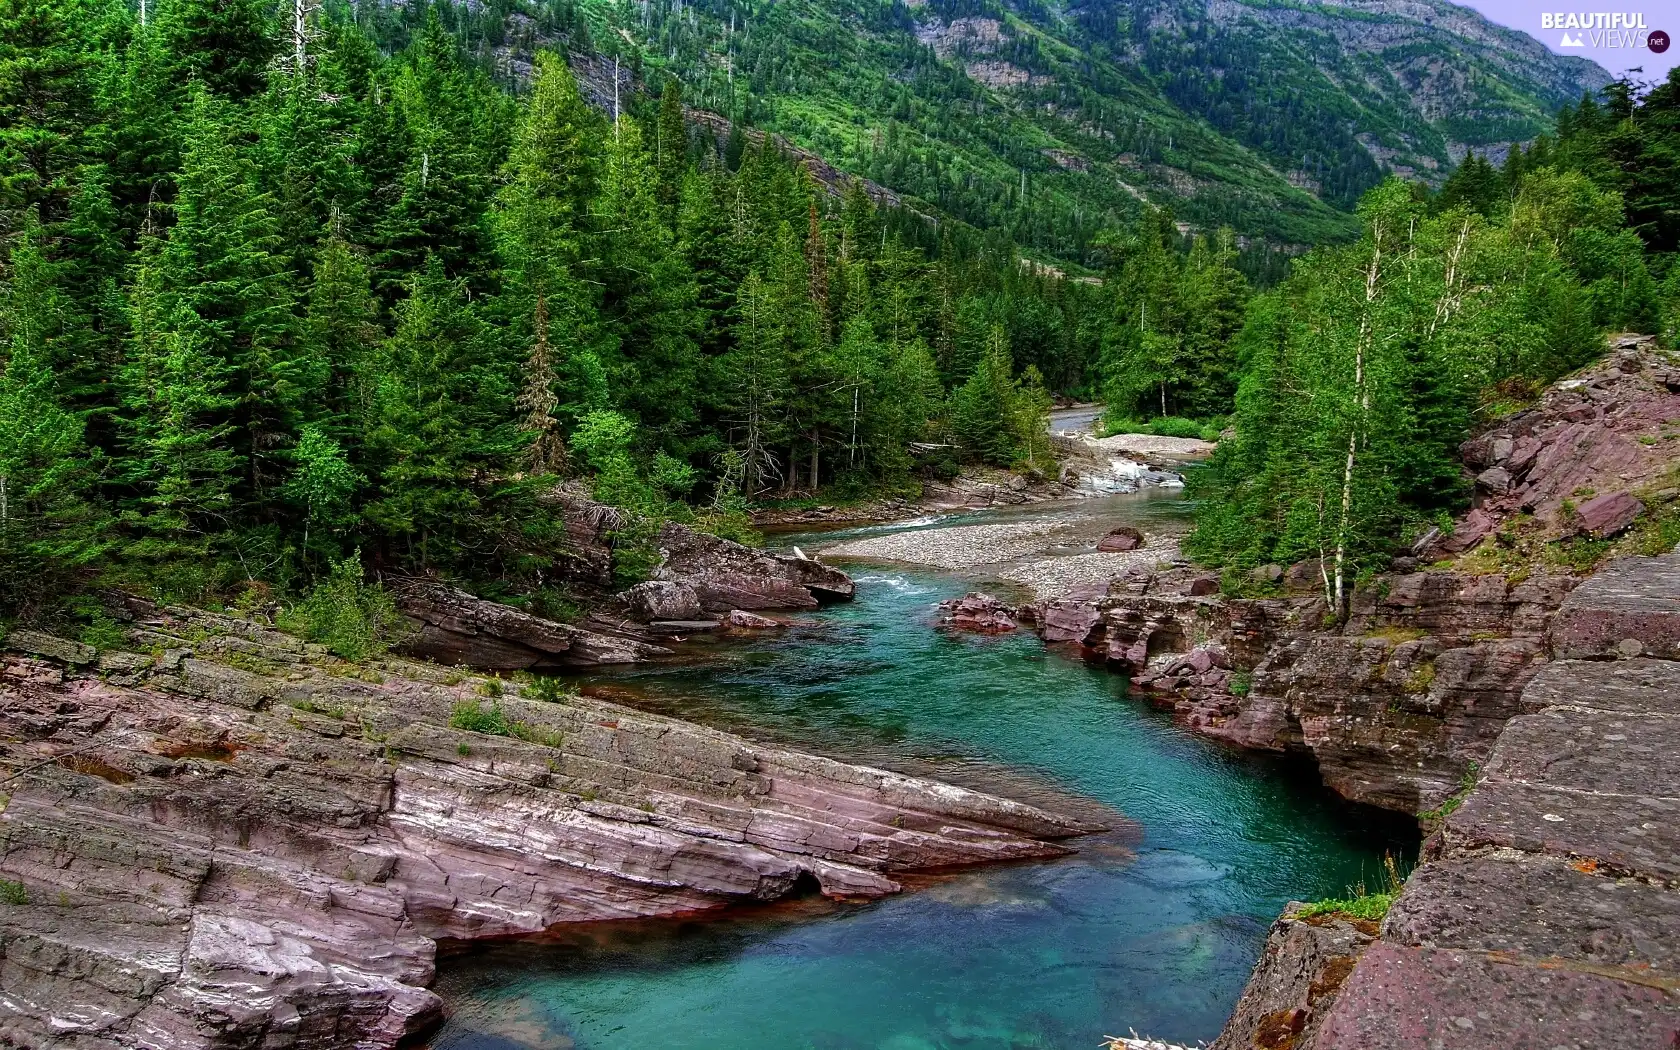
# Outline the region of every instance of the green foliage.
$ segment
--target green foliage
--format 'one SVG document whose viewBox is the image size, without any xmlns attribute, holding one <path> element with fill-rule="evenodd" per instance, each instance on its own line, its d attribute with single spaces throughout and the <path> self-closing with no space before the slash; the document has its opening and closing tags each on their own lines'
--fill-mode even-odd
<svg viewBox="0 0 1680 1050">
<path fill-rule="evenodd" d="M 358 552 L 333 563 L 329 575 L 315 586 L 304 599 L 283 612 L 277 622 L 281 628 L 326 646 L 337 655 L 353 662 L 360 662 L 383 655 L 407 635 L 408 624 L 380 583 L 364 581 Z"/>
<path fill-rule="evenodd" d="M 29 904 L 29 896 L 26 888 L 22 882 L 4 879 L 0 879 L 0 904 L 19 906 Z"/>
<path fill-rule="evenodd" d="M 79 637 L 82 642 L 102 652 L 126 649 L 129 644 L 125 629 L 107 615 L 97 613 L 90 617 L 88 623 L 79 631 Z"/>
<path fill-rule="evenodd" d="M 1346 898 L 1329 898 L 1310 903 L 1295 913 L 1297 918 L 1308 918 L 1321 915 L 1341 915 L 1364 921 L 1379 922 L 1385 917 L 1394 899 L 1394 894 L 1383 892 L 1350 895 Z"/>
<path fill-rule="evenodd" d="M 575 698 L 578 694 L 576 687 L 551 675 L 537 675 L 521 689 L 521 695 L 526 698 L 551 703 L 556 703 Z"/>
<path fill-rule="evenodd" d="M 1637 247 L 1619 242 L 1620 202 L 1577 173 L 1544 168 L 1529 172 L 1492 221 L 1456 205 L 1432 216 L 1408 186 L 1394 179 L 1368 194 L 1360 209 L 1366 232 L 1358 244 L 1321 249 L 1298 261 L 1288 281 L 1254 301 L 1234 348 L 1242 370 L 1233 419 L 1237 437 L 1222 444 L 1209 466 L 1192 477 L 1192 494 L 1200 499 L 1197 525 L 1185 548 L 1202 561 L 1235 567 L 1323 559 L 1326 602 L 1340 615 L 1356 578 L 1385 567 L 1399 537 L 1463 506 L 1467 493 L 1456 450 L 1483 406 L 1544 384 L 1602 352 L 1603 342 L 1590 305 L 1603 261 L 1582 262 L 1596 245 L 1644 271 Z M 1560 325 L 1559 304 L 1582 303 L 1580 314 Z M 1602 315 L 1627 319 L 1625 304 L 1611 304 Z"/>
<path fill-rule="evenodd" d="M 476 700 L 461 700 L 453 706 L 448 723 L 451 728 L 483 734 L 506 736 L 511 734 L 509 722 L 500 704 L 492 704 L 487 707 Z"/>
<path fill-rule="evenodd" d="M 1363 879 L 1347 888 L 1347 897 L 1326 899 L 1310 903 L 1295 913 L 1297 918 L 1308 918 L 1321 915 L 1340 915 L 1363 921 L 1381 922 L 1403 887 L 1405 877 L 1392 855 L 1385 855 L 1383 869 L 1377 889 L 1368 889 Z"/>
</svg>

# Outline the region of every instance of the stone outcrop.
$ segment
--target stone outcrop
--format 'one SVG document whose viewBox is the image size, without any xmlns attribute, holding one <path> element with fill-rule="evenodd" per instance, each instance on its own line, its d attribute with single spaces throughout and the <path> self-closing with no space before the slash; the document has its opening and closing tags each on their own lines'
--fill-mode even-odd
<svg viewBox="0 0 1680 1050">
<path fill-rule="evenodd" d="M 947 599 L 940 603 L 940 626 L 954 630 L 983 634 L 1001 634 L 1013 632 L 1018 626 L 1014 609 L 993 596 L 978 592 L 972 592 L 959 599 Z"/>
<path fill-rule="evenodd" d="M 415 626 L 412 634 L 400 645 L 405 654 L 443 664 L 498 671 L 571 669 L 638 662 L 670 655 L 672 650 L 639 640 L 547 620 L 506 605 L 478 598 L 449 584 L 424 580 L 393 580 L 391 588 L 401 610 Z"/>
<path fill-rule="evenodd" d="M 438 940 L 533 934 L 559 923 L 685 914 L 812 889 L 839 896 L 872 897 L 897 891 L 900 871 L 1065 853 L 1054 841 L 1092 828 L 1043 810 L 954 787 L 750 743 L 738 737 L 576 696 L 551 702 L 514 695 L 508 684 L 400 659 L 355 666 L 263 625 L 237 618 L 128 602 L 126 651 L 101 651 L 40 632 L 15 631 L 0 654 L 0 790 L 0 1045 L 93 1048 L 391 1047 L 436 1023 L 442 1004 L 428 989 Z"/>
<path fill-rule="evenodd" d="M 848 575 L 809 557 L 760 551 L 674 523 L 665 523 L 656 540 L 662 559 L 650 579 L 613 595 L 614 536 L 626 525 L 620 511 L 563 491 L 550 496 L 565 522 L 567 539 L 555 559 L 562 576 L 593 608 L 581 626 L 552 621 L 433 580 L 392 580 L 390 590 L 415 629 L 402 646 L 404 654 L 443 663 L 496 671 L 570 669 L 641 662 L 674 655 L 664 642 L 689 633 L 714 630 L 732 622 L 732 613 L 749 611 L 810 609 L 825 601 L 851 600 L 855 589 Z"/>
<path fill-rule="evenodd" d="M 1341 987 L 1379 931 L 1377 923 L 1337 914 L 1302 915 L 1305 906 L 1293 902 L 1272 926 L 1253 975 L 1231 1017 L 1210 1050 L 1297 1050 L 1309 1046 L 1340 993 Z"/>
<path fill-rule="evenodd" d="M 1328 785 L 1349 798 L 1413 814 L 1438 807 L 1488 757 L 1507 722 L 1520 713 L 1523 690 L 1548 659 L 1680 653 L 1680 615 L 1659 596 L 1663 582 L 1608 569 L 1582 584 L 1546 544 L 1616 536 L 1637 525 L 1624 546 L 1635 545 L 1649 515 L 1672 516 L 1680 435 L 1680 369 L 1644 337 L 1622 337 L 1604 362 L 1548 389 L 1534 406 L 1502 420 L 1462 446 L 1467 472 L 1476 477 L 1476 504 L 1446 536 L 1431 529 L 1389 574 L 1355 592 L 1345 622 L 1336 625 L 1322 596 L 1319 563 L 1259 566 L 1249 580 L 1281 596 L 1262 599 L 1216 598 L 1214 582 L 1184 567 L 1161 573 L 1136 571 L 1101 588 L 1068 595 L 1029 611 L 1045 641 L 1079 644 L 1088 656 L 1132 677 L 1132 688 L 1200 733 L 1251 749 L 1310 752 Z M 1463 558 L 1418 567 L 1445 554 Z"/>
<path fill-rule="evenodd" d="M 1506 720 L 1518 713 L 1521 690 L 1545 660 L 1544 631 L 1549 618 L 1577 582 L 1572 576 L 1537 576 L 1514 584 L 1501 577 L 1432 572 L 1390 578 L 1386 588 L 1359 592 L 1346 625 L 1327 628 L 1323 598 L 1229 599 L 1185 594 L 1197 578 L 1137 574 L 1117 580 L 1099 596 L 1075 595 L 1034 609 L 1034 619 L 1045 641 L 1077 643 L 1089 658 L 1131 677 L 1133 689 L 1198 733 L 1251 749 L 1309 752 L 1329 785 L 1349 799 L 1412 813 L 1435 807 L 1450 794 L 1473 765 L 1484 762 Z"/>
<path fill-rule="evenodd" d="M 1237 1014 L 1217 1045 L 1223 1050 L 1289 1045 L 1296 1050 L 1507 1050 L 1514 1047 L 1665 1050 L 1680 1044 L 1680 754 L 1680 651 L 1673 648 L 1673 616 L 1680 613 L 1680 555 L 1619 560 L 1568 597 L 1553 624 L 1549 643 L 1560 656 L 1646 653 L 1614 659 L 1563 658 L 1546 665 L 1523 690 L 1518 711 L 1501 732 L 1479 780 L 1444 808 L 1444 819 L 1382 925 L 1379 938 L 1360 954 L 1335 999 L 1289 1043 L 1265 1042 L 1253 1017 L 1294 1008 L 1309 981 L 1308 968 L 1268 946 Z M 1603 640 L 1617 634 L 1620 642 L 1606 653 Z"/>
<path fill-rule="evenodd" d="M 1434 553 L 1454 554 L 1466 552 L 1523 515 L 1526 527 L 1545 540 L 1579 533 L 1602 539 L 1622 532 L 1645 511 L 1634 490 L 1669 487 L 1680 435 L 1666 425 L 1680 417 L 1680 366 L 1657 352 L 1649 337 L 1619 338 L 1605 363 L 1547 389 L 1537 404 L 1502 420 L 1463 445 L 1460 454 L 1476 481 L 1476 506 L 1448 536 L 1437 538 L 1427 548 Z"/>
</svg>

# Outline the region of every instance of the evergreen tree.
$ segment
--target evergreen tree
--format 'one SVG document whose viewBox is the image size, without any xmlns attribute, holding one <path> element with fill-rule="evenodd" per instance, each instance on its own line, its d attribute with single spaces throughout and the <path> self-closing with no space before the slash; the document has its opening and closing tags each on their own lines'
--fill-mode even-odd
<svg viewBox="0 0 1680 1050">
<path fill-rule="evenodd" d="M 91 497 L 92 461 L 82 441 L 83 424 L 62 405 L 52 361 L 59 332 L 55 306 L 60 300 L 54 273 L 42 254 L 40 225 L 31 210 L 9 260 L 11 278 L 0 306 L 0 329 L 5 335 L 5 353 L 0 358 L 0 617 L 26 614 L 70 585 L 72 576 L 101 556 L 106 546 Z"/>
<path fill-rule="evenodd" d="M 258 93 L 264 89 L 267 66 L 278 50 L 275 31 L 264 5 L 254 0 L 168 0 L 160 9 L 158 19 L 167 51 L 173 61 L 176 83 L 197 82 L 215 94 L 231 98 L 244 98 Z"/>
<path fill-rule="evenodd" d="M 697 417 L 695 394 L 699 366 L 697 300 L 698 291 L 693 274 L 662 217 L 657 195 L 657 179 L 636 122 L 624 116 L 615 129 L 610 144 L 595 217 L 603 290 L 602 312 L 616 338 L 623 371 L 617 383 L 626 394 L 624 402 L 656 442 L 674 450 Z"/>
<path fill-rule="evenodd" d="M 40 220 L 52 227 L 63 220 L 76 166 L 86 155 L 85 136 L 91 129 L 92 100 L 87 72 L 94 53 L 78 34 L 93 13 L 87 8 L 50 0 L 0 0 L 0 230 L 15 226 L 24 209 L 37 206 Z"/>
<path fill-rule="evenodd" d="M 1020 441 L 1016 384 L 1013 379 L 1007 342 L 1001 326 L 995 326 L 988 349 L 971 376 L 951 396 L 950 421 L 952 432 L 962 446 L 978 459 L 1000 466 L 1011 466 L 1023 451 Z"/>
<path fill-rule="evenodd" d="M 270 198 L 257 187 L 254 166 L 228 138 L 223 104 L 196 89 L 190 109 L 174 208 L 175 220 L 160 260 L 175 301 L 198 318 L 189 339 L 193 354 L 210 354 L 231 377 L 237 406 L 238 456 L 248 469 L 245 498 L 261 499 L 284 473 L 283 454 L 304 414 L 324 390 L 328 377 L 324 362 L 300 346 L 295 315 L 293 277 L 285 270 Z"/>
</svg>

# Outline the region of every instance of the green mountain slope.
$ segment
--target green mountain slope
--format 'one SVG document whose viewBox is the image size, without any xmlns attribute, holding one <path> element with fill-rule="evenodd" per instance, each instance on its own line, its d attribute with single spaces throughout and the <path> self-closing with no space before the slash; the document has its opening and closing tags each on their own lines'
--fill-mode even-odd
<svg viewBox="0 0 1680 1050">
<path fill-rule="evenodd" d="M 1431 177 L 1448 169 L 1470 147 L 1495 150 L 1540 133 L 1558 105 L 1608 81 L 1607 73 L 1588 61 L 1554 57 L 1536 42 L 1440 0 L 1366 0 L 1334 6 L 1277 0 L 1077 0 L 1067 5 L 1029 0 L 784 0 L 752 3 L 729 0 L 577 0 L 578 6 L 546 9 L 532 33 L 556 26 L 588 28 L 589 49 L 614 58 L 651 80 L 666 71 L 682 80 L 686 102 L 783 135 L 847 171 L 868 176 L 917 203 L 1067 260 L 1087 260 L 1094 236 L 1145 200 L 1170 206 L 1181 221 L 1297 244 L 1344 237 L 1352 227 L 1346 209 L 1390 167 Z M 516 39 L 489 41 L 505 53 L 521 47 Z"/>
</svg>

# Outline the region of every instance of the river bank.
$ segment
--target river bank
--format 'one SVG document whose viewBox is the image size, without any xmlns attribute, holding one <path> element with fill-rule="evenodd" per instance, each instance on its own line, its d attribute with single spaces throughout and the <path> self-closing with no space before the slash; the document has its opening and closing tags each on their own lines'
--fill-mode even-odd
<svg viewBox="0 0 1680 1050">
<path fill-rule="evenodd" d="M 0 818 L 0 954 L 4 960 L 0 1039 L 10 1044 L 198 1050 L 281 1044 L 305 1050 L 396 1047 L 442 1021 L 445 1003 L 432 991 L 438 942 L 526 936 L 566 925 L 649 917 L 673 918 L 811 892 L 854 901 L 898 894 L 904 872 L 1069 854 L 1061 841 L 1102 827 L 990 794 L 784 749 L 588 697 L 393 658 L 358 666 L 245 618 L 131 601 L 114 608 L 124 639 L 101 648 L 32 630 L 13 630 L 0 653 L 0 759 L 13 768 Z"/>
<path fill-rule="evenodd" d="M 1122 697 L 1118 678 L 1045 649 L 1029 632 L 979 639 L 932 630 L 938 601 L 964 593 L 969 580 L 930 569 L 881 567 L 854 570 L 858 599 L 802 614 L 798 627 L 719 648 L 702 664 L 604 668 L 578 681 L 587 692 L 790 747 L 988 791 L 1061 812 L 1071 794 L 1106 809 L 1116 832 L 1071 840 L 1075 854 L 1052 861 L 982 867 L 951 874 L 909 893 L 859 906 L 806 901 L 704 922 L 574 931 L 549 951 L 511 946 L 453 960 L 438 989 L 460 1007 L 437 1050 L 575 1046 L 611 1050 L 674 1042 L 701 1050 L 778 1050 L 807 1044 L 829 1050 L 1039 1047 L 1074 1050 L 1135 1028 L 1191 1046 L 1216 1036 L 1241 988 L 1273 914 L 1291 897 L 1328 895 L 1380 868 L 1383 853 L 1415 850 L 1414 828 L 1339 802 L 1301 765 L 1198 741 L 1161 715 Z"/>
</svg>

